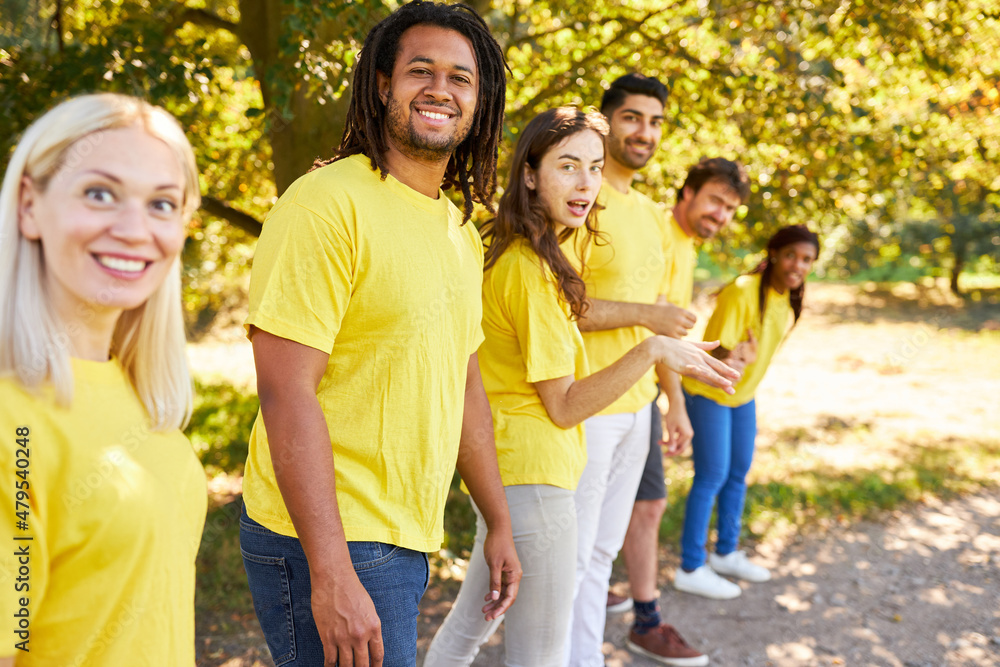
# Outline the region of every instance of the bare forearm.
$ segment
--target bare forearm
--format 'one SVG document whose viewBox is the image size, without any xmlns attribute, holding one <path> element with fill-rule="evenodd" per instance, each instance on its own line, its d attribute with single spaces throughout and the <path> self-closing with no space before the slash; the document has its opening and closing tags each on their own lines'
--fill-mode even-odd
<svg viewBox="0 0 1000 667">
<path fill-rule="evenodd" d="M 577 424 L 606 408 L 628 391 L 635 383 L 639 381 L 655 362 L 656 358 L 652 350 L 654 343 L 651 337 L 630 350 L 613 364 L 590 376 L 574 381 L 567 392 L 559 421 L 554 420 L 560 427 L 567 428 Z"/>
<path fill-rule="evenodd" d="M 315 395 L 301 396 L 285 393 L 271 398 L 262 397 L 261 404 L 276 481 L 289 514 L 305 552 L 314 577 L 332 577 L 341 571 L 352 567 L 337 503 L 334 460 L 326 421 Z"/>
<path fill-rule="evenodd" d="M 647 318 L 651 305 L 639 303 L 612 301 L 597 299 L 588 299 L 589 307 L 584 317 L 580 318 L 577 323 L 580 331 L 592 331 L 609 330 L 623 327 L 638 326 L 646 326 Z"/>
<path fill-rule="evenodd" d="M 501 478 L 498 469 L 491 411 L 477 368 L 476 376 L 467 385 L 457 469 L 488 526 L 492 530 L 509 525 L 510 520 Z"/>
</svg>

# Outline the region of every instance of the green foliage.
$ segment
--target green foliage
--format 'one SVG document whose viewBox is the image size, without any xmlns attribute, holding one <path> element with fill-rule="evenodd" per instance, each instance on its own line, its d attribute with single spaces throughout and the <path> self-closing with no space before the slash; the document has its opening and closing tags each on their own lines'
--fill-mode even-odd
<svg viewBox="0 0 1000 667">
<path fill-rule="evenodd" d="M 209 509 L 196 563 L 196 580 L 195 616 L 199 623 L 212 622 L 225 623 L 231 614 L 243 615 L 254 608 L 247 582 L 239 545 L 239 522 L 242 500 L 237 499 L 227 504 Z"/>
<path fill-rule="evenodd" d="M 994 486 L 1000 469 L 1000 443 L 949 440 L 931 445 L 914 442 L 905 443 L 905 455 L 901 463 L 890 468 L 874 469 L 863 467 L 832 472 L 821 460 L 810 461 L 795 449 L 796 442 L 809 438 L 809 432 L 787 435 L 773 447 L 758 452 L 747 493 L 745 517 L 741 538 L 762 539 L 773 529 L 789 526 L 808 528 L 830 521 L 852 522 L 863 519 L 876 519 L 881 513 L 930 497 L 946 498 Z M 665 544 L 678 544 L 683 524 L 685 500 L 691 484 L 690 463 L 667 467 L 668 485 L 668 507 L 661 525 L 660 535 Z M 799 461 L 797 469 L 787 464 L 794 459 Z"/>
<path fill-rule="evenodd" d="M 256 395 L 248 394 L 227 384 L 205 384 L 198 382 L 195 388 L 195 403 L 190 422 L 185 432 L 210 476 L 219 473 L 231 473 L 242 474 L 248 451 L 249 436 L 259 408 L 259 402 Z"/>
<path fill-rule="evenodd" d="M 808 222 L 825 239 L 817 273 L 838 277 L 891 264 L 906 254 L 955 275 L 966 265 L 997 260 L 997 194 L 1000 190 L 1000 17 L 992 0 L 874 0 L 867 2 L 742 3 L 726 0 L 634 1 L 600 0 L 472 0 L 503 47 L 511 67 L 504 161 L 522 126 L 541 109 L 560 104 L 597 105 L 605 87 L 618 75 L 637 69 L 661 77 L 671 88 L 663 148 L 643 172 L 641 187 L 669 206 L 689 166 L 702 155 L 720 155 L 747 163 L 754 194 L 734 225 L 704 251 L 728 272 L 746 269 L 756 256 L 731 252 L 734 247 L 756 251 L 779 225 Z M 370 26 L 399 4 L 394 0 L 312 3 L 305 0 L 89 0 L 49 1 L 0 0 L 0 163 L 29 122 L 59 98 L 89 90 L 114 90 L 142 95 L 174 112 L 188 129 L 197 153 L 205 196 L 261 221 L 277 194 L 340 141 L 355 57 Z M 194 224 L 193 239 L 185 253 L 187 301 L 191 331 L 199 331 L 240 300 L 256 225 L 230 230 L 205 212 Z M 217 207 L 212 210 L 234 225 L 237 217 Z"/>
</svg>

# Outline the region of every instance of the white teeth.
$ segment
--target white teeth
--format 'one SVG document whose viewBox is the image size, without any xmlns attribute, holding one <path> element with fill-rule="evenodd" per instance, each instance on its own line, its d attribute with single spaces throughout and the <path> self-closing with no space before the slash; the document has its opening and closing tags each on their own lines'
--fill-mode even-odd
<svg viewBox="0 0 1000 667">
<path fill-rule="evenodd" d="M 98 262 L 104 266 L 113 270 L 125 272 L 140 272 L 145 268 L 146 262 L 139 260 L 134 260 L 117 257 L 105 256 L 102 255 L 97 257 Z"/>
<path fill-rule="evenodd" d="M 447 119 L 451 117 L 447 114 L 440 113 L 425 111 L 420 111 L 421 114 L 429 118 L 434 119 Z"/>
</svg>

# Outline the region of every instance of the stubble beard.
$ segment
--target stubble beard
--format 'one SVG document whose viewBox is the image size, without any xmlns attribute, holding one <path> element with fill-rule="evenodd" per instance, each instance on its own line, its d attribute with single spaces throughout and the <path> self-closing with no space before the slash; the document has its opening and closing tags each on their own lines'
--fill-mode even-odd
<svg viewBox="0 0 1000 667">
<path fill-rule="evenodd" d="M 652 156 L 652 150 L 648 157 L 643 159 L 630 156 L 627 151 L 625 145 L 625 140 L 610 134 L 607 144 L 607 149 L 612 159 L 628 168 L 632 170 L 639 170 L 645 167 Z"/>
<path fill-rule="evenodd" d="M 406 120 L 403 107 L 389 92 L 386 102 L 387 112 L 386 128 L 388 136 L 401 152 L 411 158 L 423 161 L 435 162 L 448 160 L 461 143 L 465 140 L 471 128 L 471 124 L 463 129 L 460 125 L 451 135 L 429 137 L 420 135 L 412 122 L 413 115 L 417 113 L 414 109 L 410 109 L 410 122 Z"/>
</svg>

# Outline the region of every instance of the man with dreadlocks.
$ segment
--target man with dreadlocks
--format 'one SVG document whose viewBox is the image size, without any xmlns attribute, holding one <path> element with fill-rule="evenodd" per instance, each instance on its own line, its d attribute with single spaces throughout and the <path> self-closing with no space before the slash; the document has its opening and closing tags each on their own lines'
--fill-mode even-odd
<svg viewBox="0 0 1000 667">
<path fill-rule="evenodd" d="M 495 453 L 491 416 L 475 353 L 483 339 L 481 328 L 482 243 L 474 226 L 467 223 L 475 200 L 492 210 L 497 150 L 504 110 L 506 67 L 501 50 L 480 17 L 467 6 L 417 1 L 404 5 L 369 32 L 357 63 L 346 129 L 336 155 L 293 183 L 271 210 L 259 240 L 251 278 L 247 332 L 253 344 L 261 409 L 252 432 L 244 482 L 245 509 L 241 519 L 241 548 L 256 611 L 275 662 L 281 665 L 414 665 L 416 654 L 418 604 L 429 576 L 426 553 L 441 547 L 445 501 L 455 463 L 489 528 L 483 552 L 491 573 L 483 612 L 488 620 L 500 616 L 513 603 L 521 575 Z M 459 187 L 465 197 L 465 215 L 444 196 L 442 188 Z"/>
</svg>

